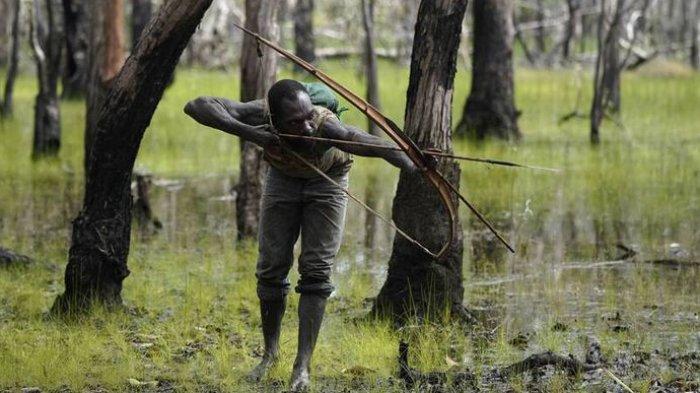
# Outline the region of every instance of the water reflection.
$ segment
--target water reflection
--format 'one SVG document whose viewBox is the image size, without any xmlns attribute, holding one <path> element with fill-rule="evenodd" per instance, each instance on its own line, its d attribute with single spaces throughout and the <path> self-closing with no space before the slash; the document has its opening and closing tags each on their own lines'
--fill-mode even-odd
<svg viewBox="0 0 700 393">
<path fill-rule="evenodd" d="M 509 239 L 518 245 L 518 255 L 511 255 L 482 227 L 462 211 L 465 228 L 465 301 L 474 307 L 488 310 L 494 319 L 511 331 L 524 331 L 561 321 L 575 329 L 585 330 L 608 323 L 607 316 L 619 313 L 630 323 L 658 326 L 658 334 L 677 337 L 667 345 L 685 339 L 689 347 L 698 349 L 698 338 L 695 332 L 700 331 L 698 295 L 699 269 L 690 267 L 678 268 L 653 264 L 614 261 L 592 263 L 617 256 L 616 243 L 632 245 L 639 242 L 644 232 L 630 220 L 614 220 L 603 215 L 596 217 L 583 214 L 555 194 L 547 209 L 534 209 L 527 201 L 521 205 L 513 204 L 511 211 L 496 212 L 488 204 L 481 207 Z M 135 237 L 135 244 L 147 243 L 153 238 L 164 240 L 170 248 L 187 250 L 207 248 L 216 253 L 216 244 L 236 243 L 235 204 L 230 191 L 235 180 L 227 174 L 192 178 L 165 179 L 154 177 L 149 193 L 152 212 L 163 223 L 163 230 L 148 237 Z M 71 170 L 62 170 L 31 172 L 31 176 L 20 178 L 9 175 L 2 180 L 2 188 L 14 194 L 0 205 L 0 235 L 10 246 L 29 254 L 68 249 L 70 222 L 77 214 L 82 196 L 81 181 Z M 335 265 L 335 281 L 361 276 L 371 281 L 368 296 L 373 296 L 383 282 L 391 247 L 392 231 L 381 223 L 373 223 L 361 206 L 349 203 L 344 242 Z M 380 180 L 375 176 L 368 181 L 351 182 L 351 193 L 365 196 L 383 215 L 390 216 L 394 180 Z M 692 228 L 681 226 L 669 230 L 669 236 L 692 237 Z M 664 255 L 666 249 L 650 249 L 646 255 Z"/>
</svg>

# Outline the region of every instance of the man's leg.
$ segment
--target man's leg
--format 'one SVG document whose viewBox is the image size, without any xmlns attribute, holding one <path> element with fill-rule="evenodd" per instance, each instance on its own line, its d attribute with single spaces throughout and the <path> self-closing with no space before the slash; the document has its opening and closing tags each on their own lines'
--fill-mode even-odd
<svg viewBox="0 0 700 393">
<path fill-rule="evenodd" d="M 301 219 L 301 185 L 294 180 L 278 173 L 272 167 L 267 176 L 262 198 L 259 232 L 259 257 L 256 270 L 257 284 L 257 293 L 260 300 L 260 311 L 265 350 L 262 361 L 253 370 L 249 376 L 251 380 L 258 381 L 263 378 L 278 356 L 281 325 L 286 306 L 286 295 L 289 289 L 287 275 L 293 262 L 293 247 L 299 235 Z"/>
<path fill-rule="evenodd" d="M 309 385 L 310 363 L 325 311 L 326 300 L 333 290 L 330 278 L 333 261 L 341 244 L 347 201 L 347 196 L 325 179 L 316 179 L 307 183 L 303 192 L 304 202 L 301 233 L 302 237 L 302 249 L 299 261 L 300 280 L 296 290 L 301 293 L 298 310 L 299 322 L 298 349 L 293 370 L 290 387 L 292 391 L 301 391 L 307 389 Z M 347 175 L 336 178 L 340 184 L 347 187 Z"/>
</svg>

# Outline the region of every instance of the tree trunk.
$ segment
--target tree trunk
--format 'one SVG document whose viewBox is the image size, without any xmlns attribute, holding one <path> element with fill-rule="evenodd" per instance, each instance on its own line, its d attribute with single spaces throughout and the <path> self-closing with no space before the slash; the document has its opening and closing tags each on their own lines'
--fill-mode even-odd
<svg viewBox="0 0 700 393">
<path fill-rule="evenodd" d="M 695 16 L 691 22 L 691 31 L 690 36 L 691 41 L 690 50 L 690 63 L 692 67 L 696 70 L 700 70 L 700 2 L 695 4 L 695 10 L 694 14 Z"/>
<path fill-rule="evenodd" d="M 240 147 L 241 154 L 240 161 L 240 178 L 236 188 L 237 193 L 236 208 L 238 239 L 253 239 L 257 237 L 260 212 L 260 204 L 262 192 L 262 186 L 267 169 L 267 163 L 262 159 L 263 150 L 255 144 L 241 140 Z M 243 42 L 241 64 L 241 77 L 240 100 L 245 102 L 266 97 L 267 91 L 276 79 L 276 57 L 268 47 L 259 47 L 263 54 L 262 58 L 258 57 L 257 44 L 253 37 L 245 35 Z M 248 29 L 255 31 L 264 37 L 275 40 L 278 32 L 276 22 L 277 2 L 272 0 L 246 0 L 245 7 L 246 16 L 245 25 Z"/>
<path fill-rule="evenodd" d="M 34 0 L 30 29 L 31 44 L 37 69 L 37 74 L 39 89 L 35 102 L 34 135 L 32 155 L 33 159 L 49 156 L 57 155 L 60 147 L 61 128 L 60 121 L 60 110 L 57 90 L 63 44 L 63 35 L 61 21 L 60 3 L 56 0 L 43 0 L 47 20 L 42 16 L 42 0 Z"/>
<path fill-rule="evenodd" d="M 12 13 L 11 44 L 9 59 L 8 69 L 6 77 L 5 87 L 2 104 L 0 108 L 0 117 L 6 117 L 12 115 L 13 105 L 13 98 L 14 84 L 16 77 L 18 68 L 20 47 L 20 32 L 19 21 L 21 13 L 21 0 L 15 0 Z"/>
<path fill-rule="evenodd" d="M 62 81 L 63 89 L 62 96 L 68 98 L 73 98 L 82 97 L 85 93 L 85 85 L 87 77 L 87 68 L 88 32 L 87 7 L 86 0 L 62 0 L 65 24 L 66 61 Z"/>
<path fill-rule="evenodd" d="M 580 16 L 579 16 L 581 5 L 579 0 L 567 0 L 567 4 L 568 16 L 565 28 L 564 37 L 562 45 L 562 57 L 565 62 L 570 61 L 572 42 L 577 34 Z"/>
<path fill-rule="evenodd" d="M 100 111 L 106 97 L 106 93 L 112 82 L 124 63 L 123 0 L 112 0 L 108 1 L 88 1 L 89 29 L 88 58 L 87 62 L 88 72 L 88 78 L 86 108 L 86 120 L 84 142 L 84 157 L 85 173 L 88 173 L 88 166 L 90 162 L 91 149 Z"/>
<path fill-rule="evenodd" d="M 103 107 L 98 114 L 91 157 L 87 175 L 83 208 L 73 223 L 72 241 L 65 276 L 65 292 L 57 298 L 52 308 L 53 314 L 70 314 L 89 310 L 90 306 L 96 302 L 111 307 L 121 306 L 122 281 L 129 275 L 127 263 L 130 241 L 131 217 L 131 175 L 141 140 L 183 50 L 212 0 L 181 0 L 165 2 L 160 8 L 157 16 L 150 21 L 143 42 L 126 62 L 110 88 Z"/>
<path fill-rule="evenodd" d="M 374 0 L 361 0 L 363 25 L 365 36 L 364 45 L 366 90 L 366 99 L 370 104 L 379 109 L 380 105 L 378 85 L 377 68 L 377 58 L 374 43 Z M 367 259 L 371 259 L 373 250 L 376 248 L 376 237 L 377 217 L 366 210 L 365 225 L 365 234 L 364 243 L 365 247 L 370 253 Z M 379 179 L 373 172 L 368 179 L 368 183 L 365 202 L 371 208 L 376 210 L 378 202 L 378 196 L 376 189 L 378 185 Z M 372 121 L 368 119 L 368 131 L 373 135 L 380 135 L 381 132 L 378 126 Z"/>
<path fill-rule="evenodd" d="M 540 58 L 546 55 L 546 31 L 544 26 L 546 18 L 546 14 L 545 7 L 542 0 L 536 0 L 537 18 L 538 27 L 535 30 L 535 38 L 537 51 Z M 483 0 L 483 2 L 488 2 L 488 0 Z"/>
<path fill-rule="evenodd" d="M 415 31 L 405 117 L 406 133 L 421 148 L 433 147 L 448 152 L 452 150 L 451 135 L 451 109 L 454 78 L 462 24 L 468 0 L 447 0 L 438 2 L 425 0 L 420 3 Z M 456 234 L 451 248 L 443 260 L 435 261 L 401 236 L 395 236 L 386 280 L 377 298 L 373 312 L 380 315 L 391 316 L 400 321 L 412 316 L 443 317 L 446 311 L 461 315 L 465 312 L 462 303 L 463 297 L 462 274 L 463 239 L 461 231 Z M 410 174 L 402 170 L 393 204 L 393 218 L 397 225 L 430 249 L 436 249 L 449 240 L 450 231 L 447 214 L 434 188 L 419 174 Z M 438 167 L 448 180 L 459 188 L 460 168 L 453 160 L 441 160 Z M 457 202 L 453 195 L 453 204 Z"/>
<path fill-rule="evenodd" d="M 366 97 L 368 102 L 377 108 L 380 108 L 377 71 L 377 59 L 374 42 L 374 0 L 361 0 L 362 14 L 365 37 L 364 43 L 365 69 L 365 74 L 367 86 L 366 93 Z M 380 135 L 380 131 L 377 125 L 372 121 L 368 119 L 368 131 L 374 135 Z"/>
<path fill-rule="evenodd" d="M 10 19 L 12 15 L 12 7 L 9 0 L 0 0 L 0 66 L 3 66 L 6 62 L 8 58 L 8 44 L 9 40 L 5 40 L 8 34 L 8 25 L 11 25 Z"/>
<path fill-rule="evenodd" d="M 601 0 L 601 11 L 598 28 L 598 50 L 594 78 L 594 91 L 591 112 L 591 127 L 590 140 L 592 144 L 598 144 L 600 140 L 600 127 L 605 113 L 617 113 L 620 109 L 620 78 L 621 68 L 618 44 L 622 27 L 622 21 L 625 10 L 625 0 L 613 0 L 609 2 L 605 0 Z M 610 21 L 606 20 L 610 14 L 608 7 L 612 12 L 612 17 Z"/>
<path fill-rule="evenodd" d="M 518 113 L 514 101 L 514 88 L 512 55 L 513 49 L 512 0 L 485 0 L 473 2 L 474 20 L 474 41 L 472 83 L 471 91 L 465 106 L 462 118 L 457 128 L 457 133 L 480 139 L 490 136 L 508 140 L 518 140 L 521 136 L 517 123 Z"/>
<path fill-rule="evenodd" d="M 138 42 L 145 27 L 148 23 L 152 15 L 152 0 L 132 0 L 131 30 L 131 45 L 132 51 L 135 49 Z"/>
<path fill-rule="evenodd" d="M 315 37 L 313 31 L 313 20 L 314 0 L 297 0 L 293 15 L 294 23 L 294 28 L 295 54 L 305 60 L 312 63 L 316 60 L 315 51 Z M 297 66 L 295 69 L 300 70 Z"/>
</svg>

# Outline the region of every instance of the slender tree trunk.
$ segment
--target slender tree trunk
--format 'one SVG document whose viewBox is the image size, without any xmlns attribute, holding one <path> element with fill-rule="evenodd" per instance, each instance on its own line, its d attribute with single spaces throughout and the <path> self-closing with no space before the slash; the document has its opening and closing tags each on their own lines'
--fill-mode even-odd
<svg viewBox="0 0 700 393">
<path fill-rule="evenodd" d="M 143 38 L 144 42 L 129 58 L 111 86 L 97 120 L 92 151 L 91 161 L 88 167 L 83 208 L 73 223 L 72 241 L 65 276 L 65 292 L 56 299 L 52 308 L 53 314 L 71 314 L 86 311 L 96 302 L 111 307 L 119 307 L 122 302 L 121 295 L 122 283 L 129 273 L 127 262 L 130 243 L 131 215 L 131 175 L 141 140 L 183 50 L 212 0 L 179 0 L 165 2 L 147 27 L 148 35 Z"/>
<path fill-rule="evenodd" d="M 34 135 L 32 157 L 36 159 L 46 156 L 57 155 L 60 147 L 61 132 L 59 99 L 57 93 L 63 43 L 62 20 L 60 4 L 57 0 L 34 0 L 30 28 L 31 44 L 37 69 L 37 74 L 39 89 L 35 102 Z M 42 14 L 42 2 L 45 4 L 46 21 Z"/>
<path fill-rule="evenodd" d="M 143 30 L 148 23 L 152 15 L 152 0 L 132 0 L 131 30 L 131 47 L 133 51 L 138 42 Z"/>
<path fill-rule="evenodd" d="M 690 37 L 691 41 L 690 50 L 690 65 L 696 70 L 700 70 L 700 2 L 696 2 L 695 7 L 694 17 L 691 23 L 691 30 Z"/>
<path fill-rule="evenodd" d="M 316 60 L 315 51 L 315 38 L 313 30 L 313 22 L 314 0 L 297 0 L 293 15 L 294 23 L 295 47 L 295 54 L 305 60 L 312 63 Z"/>
<path fill-rule="evenodd" d="M 473 2 L 474 20 L 474 41 L 472 83 L 471 91 L 465 106 L 462 118 L 457 128 L 457 133 L 480 139 L 490 136 L 508 140 L 518 140 L 521 136 L 517 122 L 518 113 L 514 101 L 514 87 L 512 54 L 513 50 L 512 0 L 485 0 Z"/>
<path fill-rule="evenodd" d="M 429 0 L 423 0 L 420 5 L 415 31 L 405 118 L 406 134 L 421 148 L 434 147 L 444 151 L 451 151 L 451 109 L 454 78 L 462 24 L 468 0 L 448 0 L 437 2 Z M 463 252 L 463 236 L 459 231 L 450 250 L 443 260 L 435 261 L 402 237 L 395 236 L 386 280 L 376 300 L 374 312 L 380 315 L 392 316 L 400 321 L 412 316 L 443 317 L 446 311 L 463 316 L 462 256 Z M 427 247 L 435 249 L 450 240 L 447 213 L 433 187 L 419 174 L 408 174 L 402 170 L 393 206 L 393 218 L 397 225 Z M 459 187 L 459 166 L 452 160 L 444 160 L 437 166 L 450 182 Z"/>
<path fill-rule="evenodd" d="M 545 56 L 546 52 L 546 35 L 547 35 L 545 27 L 546 13 L 545 7 L 542 0 L 536 0 L 537 14 L 537 21 L 538 25 L 535 31 L 535 38 L 537 51 L 539 56 L 541 57 Z M 486 2 L 489 0 L 484 0 L 482 1 Z"/>
<path fill-rule="evenodd" d="M 361 0 L 363 25 L 365 36 L 364 45 L 365 67 L 365 74 L 367 86 L 366 91 L 366 95 L 367 101 L 375 107 L 380 108 L 380 104 L 378 84 L 377 67 L 377 59 L 374 42 L 374 0 Z M 376 124 L 368 119 L 368 129 L 371 134 L 379 136 L 381 132 Z"/>
<path fill-rule="evenodd" d="M 598 29 L 598 50 L 594 78 L 594 95 L 591 110 L 591 128 L 590 139 L 592 144 L 598 144 L 600 140 L 600 127 L 605 113 L 618 113 L 621 105 L 620 84 L 621 65 L 618 44 L 621 32 L 623 15 L 625 11 L 626 0 L 613 0 L 609 2 L 605 0 L 601 0 L 601 12 Z M 611 16 L 609 22 L 607 16 Z"/>
<path fill-rule="evenodd" d="M 260 213 L 260 205 L 263 181 L 268 168 L 266 162 L 262 159 L 263 153 L 261 148 L 252 143 L 241 140 L 240 177 L 237 187 L 236 210 L 238 234 L 239 239 L 253 239 L 257 237 Z M 256 41 L 246 34 L 243 41 L 241 65 L 241 81 L 240 100 L 245 102 L 266 97 L 267 91 L 276 79 L 276 57 L 269 48 L 261 47 L 263 58 L 258 57 Z M 278 33 L 276 22 L 277 2 L 273 0 L 246 0 L 245 6 L 246 17 L 245 24 L 248 29 L 256 31 L 264 37 L 275 40 Z"/>
<path fill-rule="evenodd" d="M 369 103 L 377 108 L 380 108 L 377 69 L 377 58 L 374 43 L 374 0 L 361 0 L 363 25 L 365 36 L 364 45 L 366 90 L 366 98 Z M 366 212 L 365 223 L 365 234 L 364 243 L 365 247 L 370 253 L 368 259 L 371 259 L 371 254 L 376 247 L 376 235 L 377 217 L 373 214 Z M 369 177 L 366 192 L 366 197 L 365 201 L 370 208 L 377 209 L 378 197 L 376 190 L 378 186 L 379 178 L 373 172 Z M 372 121 L 368 120 L 368 129 L 371 134 L 379 136 L 381 132 L 378 126 Z"/>
<path fill-rule="evenodd" d="M 8 58 L 8 46 L 9 40 L 6 39 L 8 32 L 8 25 L 11 25 L 11 21 L 12 11 L 11 1 L 0 0 L 0 66 L 4 65 Z"/>
<path fill-rule="evenodd" d="M 73 98 L 82 97 L 85 93 L 85 85 L 87 77 L 88 25 L 86 0 L 62 0 L 65 24 L 65 29 L 66 61 L 62 81 L 63 89 L 62 96 L 65 98 Z"/>
<path fill-rule="evenodd" d="M 19 23 L 21 12 L 21 0 L 15 0 L 12 12 L 11 45 L 8 68 L 6 79 L 2 105 L 0 108 L 0 117 L 10 116 L 12 114 L 13 106 L 13 100 L 14 84 L 16 77 L 18 68 L 20 48 L 20 30 Z"/>
<path fill-rule="evenodd" d="M 89 29 L 88 58 L 87 62 L 88 74 L 86 109 L 86 119 L 84 145 L 84 161 L 86 173 L 90 162 L 91 149 L 100 111 L 106 97 L 106 93 L 114 79 L 124 63 L 124 39 L 123 22 L 124 16 L 123 12 L 124 6 L 123 0 L 88 1 Z"/>
<path fill-rule="evenodd" d="M 580 9 L 581 7 L 580 0 L 567 0 L 567 6 L 568 16 L 565 28 L 564 37 L 562 47 L 562 56 L 564 61 L 566 62 L 570 60 L 572 43 L 577 34 L 580 16 Z"/>
</svg>

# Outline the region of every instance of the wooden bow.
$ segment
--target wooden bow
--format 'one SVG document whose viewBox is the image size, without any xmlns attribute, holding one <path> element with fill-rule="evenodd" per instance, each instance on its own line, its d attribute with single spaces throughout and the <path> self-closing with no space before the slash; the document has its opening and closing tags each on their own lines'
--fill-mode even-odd
<svg viewBox="0 0 700 393">
<path fill-rule="evenodd" d="M 235 27 L 252 36 L 260 43 L 264 44 L 290 60 L 314 76 L 344 98 L 378 125 L 407 155 L 411 161 L 421 169 L 424 176 L 436 189 L 449 216 L 450 226 L 450 237 L 438 252 L 431 251 L 401 231 L 396 231 L 437 260 L 442 258 L 450 248 L 457 231 L 457 207 L 452 202 L 451 196 L 453 192 L 459 197 L 476 216 L 511 252 L 515 251 L 508 243 L 470 202 L 459 193 L 457 189 L 434 168 L 427 165 L 424 154 L 418 147 L 395 123 L 385 116 L 377 109 L 360 97 L 311 64 L 267 39 L 252 31 L 233 22 Z"/>
</svg>

